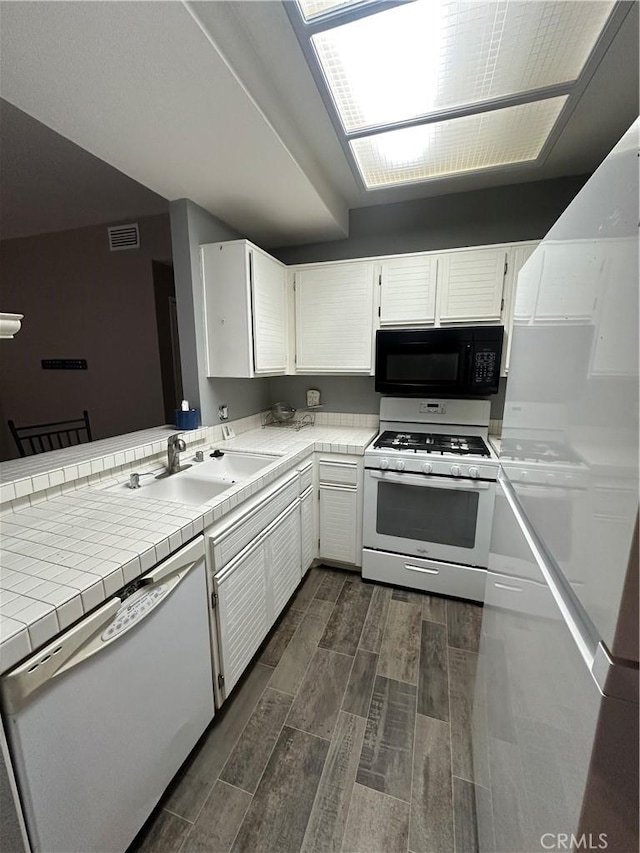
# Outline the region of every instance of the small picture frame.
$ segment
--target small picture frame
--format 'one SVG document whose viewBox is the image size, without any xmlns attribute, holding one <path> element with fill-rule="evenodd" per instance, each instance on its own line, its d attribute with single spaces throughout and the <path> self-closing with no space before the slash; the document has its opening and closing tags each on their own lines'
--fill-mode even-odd
<svg viewBox="0 0 640 853">
<path fill-rule="evenodd" d="M 224 440 L 229 440 L 235 437 L 235 433 L 231 425 L 226 423 L 221 424 L 222 434 Z"/>
<path fill-rule="evenodd" d="M 320 391 L 317 389 L 308 389 L 306 393 L 306 400 L 307 408 L 311 408 L 316 407 L 320 405 Z"/>
</svg>

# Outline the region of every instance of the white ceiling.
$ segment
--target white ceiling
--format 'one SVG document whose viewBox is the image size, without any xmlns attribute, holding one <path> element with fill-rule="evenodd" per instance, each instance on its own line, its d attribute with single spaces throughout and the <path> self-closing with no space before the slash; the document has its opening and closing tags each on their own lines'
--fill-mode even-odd
<svg viewBox="0 0 640 853">
<path fill-rule="evenodd" d="M 95 180 L 97 208 L 110 213 L 99 221 L 117 220 L 114 203 L 131 192 L 139 206 L 161 206 L 162 200 L 188 197 L 264 246 L 323 241 L 347 236 L 348 209 L 592 171 L 635 118 L 638 104 L 638 6 L 634 3 L 545 163 L 367 192 L 353 176 L 280 0 L 181 3 L 175 2 L 2 2 L 1 65 L 3 98 L 46 126 L 40 130 L 8 107 L 2 117 L 3 146 L 6 138 L 4 116 L 9 115 L 9 135 L 22 149 L 31 130 L 39 167 L 30 172 L 24 152 L 3 159 L 11 211 L 16 233 L 29 227 L 31 206 L 34 234 L 46 221 L 69 222 L 75 228 L 88 210 Z M 62 140 L 51 142 L 56 152 L 47 160 L 44 144 L 56 138 L 47 127 L 86 150 L 82 152 Z M 106 163 L 123 173 L 110 189 Z M 48 162 L 58 171 L 56 180 L 47 175 Z M 43 191 L 37 211 L 38 184 Z M 47 220 L 46 207 L 57 213 Z"/>
</svg>

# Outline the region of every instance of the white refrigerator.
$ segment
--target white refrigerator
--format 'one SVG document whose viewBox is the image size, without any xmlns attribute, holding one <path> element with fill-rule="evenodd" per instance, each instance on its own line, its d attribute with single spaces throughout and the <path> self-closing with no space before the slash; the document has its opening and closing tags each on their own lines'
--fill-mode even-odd
<svg viewBox="0 0 640 853">
<path fill-rule="evenodd" d="M 473 743 L 479 847 L 483 851 L 607 850 L 619 853 L 638 850 L 638 289 L 638 122 L 634 124 L 583 188 L 524 266 L 517 284 L 511 357 L 500 451 L 502 469 L 495 509 L 473 712 Z"/>
</svg>

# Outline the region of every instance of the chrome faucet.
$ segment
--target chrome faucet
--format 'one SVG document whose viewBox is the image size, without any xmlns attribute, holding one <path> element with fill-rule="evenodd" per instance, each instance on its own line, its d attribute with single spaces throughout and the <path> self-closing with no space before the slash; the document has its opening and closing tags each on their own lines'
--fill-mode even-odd
<svg viewBox="0 0 640 853">
<path fill-rule="evenodd" d="M 140 477 L 139 473 L 130 473 L 128 488 L 133 489 L 140 489 Z"/>
<path fill-rule="evenodd" d="M 170 475 L 176 473 L 181 470 L 179 453 L 186 451 L 186 443 L 181 437 L 181 432 L 170 436 L 168 440 L 167 448 L 168 454 L 167 474 Z"/>
</svg>

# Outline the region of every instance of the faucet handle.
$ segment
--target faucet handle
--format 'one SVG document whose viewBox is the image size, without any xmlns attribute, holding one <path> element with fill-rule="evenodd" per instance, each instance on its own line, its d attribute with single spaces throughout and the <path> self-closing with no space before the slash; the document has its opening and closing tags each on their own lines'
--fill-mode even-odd
<svg viewBox="0 0 640 853">
<path fill-rule="evenodd" d="M 136 489 L 140 488 L 140 474 L 135 472 L 130 474 L 128 487 L 131 489 Z"/>
<path fill-rule="evenodd" d="M 178 452 L 182 452 L 186 450 L 186 445 L 185 441 L 181 437 L 183 433 L 176 433 L 169 436 L 168 441 L 168 447 L 176 449 Z"/>
<path fill-rule="evenodd" d="M 204 453 L 202 450 L 198 450 L 195 454 L 195 461 L 200 462 L 204 461 Z"/>
</svg>

